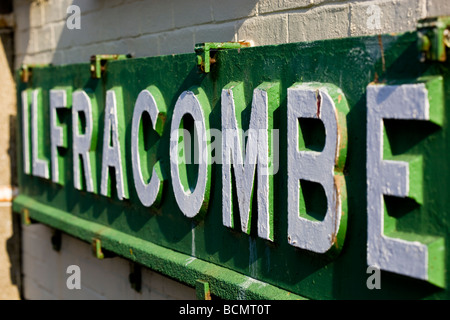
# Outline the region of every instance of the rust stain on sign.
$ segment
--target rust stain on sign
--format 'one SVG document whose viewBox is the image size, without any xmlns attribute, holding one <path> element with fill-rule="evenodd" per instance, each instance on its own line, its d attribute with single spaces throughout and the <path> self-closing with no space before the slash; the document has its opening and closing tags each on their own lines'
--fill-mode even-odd
<svg viewBox="0 0 450 320">
<path fill-rule="evenodd" d="M 317 118 L 320 118 L 320 114 L 321 102 L 321 96 L 318 89 L 317 91 L 316 89 L 316 96 L 317 110 L 316 114 Z"/>
<path fill-rule="evenodd" d="M 386 70 L 385 62 L 384 51 L 382 40 L 382 39 L 381 35 L 378 35 L 378 41 L 381 51 L 382 68 L 382 71 L 385 72 Z"/>
</svg>

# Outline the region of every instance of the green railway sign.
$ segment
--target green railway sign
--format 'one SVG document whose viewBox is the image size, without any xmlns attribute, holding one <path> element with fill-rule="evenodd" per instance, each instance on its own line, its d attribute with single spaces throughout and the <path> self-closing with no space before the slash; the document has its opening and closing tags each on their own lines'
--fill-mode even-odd
<svg viewBox="0 0 450 320">
<path fill-rule="evenodd" d="M 402 34 L 343 39 L 258 47 L 233 48 L 201 55 L 189 54 L 134 59 L 124 56 L 102 56 L 91 64 L 27 67 L 17 76 L 20 195 L 14 200 L 14 211 L 95 244 L 98 257 L 102 257 L 102 249 L 111 251 L 193 286 L 208 287 L 212 295 L 226 298 L 269 299 L 448 298 L 449 224 L 448 196 L 450 188 L 448 111 L 450 78 L 448 61 L 419 60 L 424 48 L 417 45 L 427 36 L 423 31 Z M 381 270 L 379 284 L 370 287 L 370 270 Z M 204 69 L 205 59 L 212 59 Z"/>
</svg>

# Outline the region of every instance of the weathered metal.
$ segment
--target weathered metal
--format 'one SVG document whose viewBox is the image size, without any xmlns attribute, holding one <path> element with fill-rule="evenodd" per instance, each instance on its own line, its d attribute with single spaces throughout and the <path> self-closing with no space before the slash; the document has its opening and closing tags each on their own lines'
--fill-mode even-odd
<svg viewBox="0 0 450 320">
<path fill-rule="evenodd" d="M 233 49 L 237 49 L 245 47 L 250 47 L 252 42 L 246 41 L 240 41 L 238 42 L 213 42 L 199 43 L 195 45 L 195 51 L 197 55 L 197 64 L 200 70 L 205 73 L 209 73 L 210 71 L 211 65 L 217 62 L 215 56 L 218 50 Z"/>
<path fill-rule="evenodd" d="M 130 58 L 131 58 L 131 55 L 115 54 L 100 54 L 98 55 L 92 55 L 90 60 L 91 66 L 90 64 L 91 77 L 95 79 L 99 79 L 105 71 L 106 70 L 106 66 L 108 61 L 119 60 Z"/>
<path fill-rule="evenodd" d="M 49 66 L 46 64 L 24 64 L 20 66 L 19 72 L 20 78 L 23 83 L 28 83 L 32 75 L 32 72 L 33 68 L 38 67 L 42 67 Z"/>
<path fill-rule="evenodd" d="M 198 280 L 197 279 L 195 289 L 196 287 L 196 296 L 198 300 L 211 300 L 211 295 L 209 287 L 209 283 L 207 281 L 199 280 Z"/>
<path fill-rule="evenodd" d="M 422 57 L 422 61 L 425 59 L 442 62 L 447 60 L 447 51 L 450 46 L 450 17 L 435 17 L 433 18 L 428 18 L 420 21 L 418 25 L 418 33 L 419 39 L 418 44 Z"/>
<path fill-rule="evenodd" d="M 330 40 L 218 51 L 213 72 L 199 74 L 197 54 L 190 54 L 109 61 L 103 77 L 91 78 L 91 64 L 35 67 L 28 82 L 17 81 L 19 108 L 18 124 L 19 194 L 14 200 L 13 209 L 25 216 L 94 244 L 96 255 L 110 251 L 197 288 L 202 297 L 217 296 L 230 299 L 245 298 L 249 299 L 450 298 L 449 279 L 450 214 L 448 207 L 450 148 L 449 120 L 450 86 L 449 61 L 419 60 L 418 31 L 404 34 Z M 422 266 L 421 274 L 391 267 L 394 260 L 383 260 L 380 290 L 366 287 L 368 262 L 385 256 L 372 254 L 383 236 L 430 253 L 405 256 L 403 263 Z M 210 151 L 204 154 L 194 148 L 191 153 L 210 162 L 186 163 L 188 134 Z M 233 136 L 234 145 L 216 141 L 224 129 L 248 132 L 247 136 Z M 375 111 L 383 104 L 414 114 L 390 117 Z M 51 97 L 58 98 L 58 90 L 65 90 L 67 106 L 51 104 Z M 411 90 L 407 95 L 392 95 L 390 90 Z M 374 207 L 370 200 L 375 191 L 381 204 Z M 395 168 L 393 176 L 387 171 L 372 172 L 378 164 L 384 170 Z M 56 132 L 68 141 L 50 138 L 50 132 Z M 51 167 L 56 160 L 58 177 L 55 181 Z M 382 123 L 382 131 L 373 136 L 375 124 Z M 371 152 L 382 152 L 381 159 L 372 156 Z M 223 149 L 232 153 L 233 157 L 222 155 Z M 50 109 L 57 114 L 50 122 Z M 256 150 L 257 155 L 249 156 L 249 150 Z"/>
<path fill-rule="evenodd" d="M 99 259 L 104 259 L 105 256 L 104 255 L 102 251 L 102 249 L 101 240 L 97 238 L 93 238 L 92 243 L 92 250 L 95 257 Z"/>
</svg>

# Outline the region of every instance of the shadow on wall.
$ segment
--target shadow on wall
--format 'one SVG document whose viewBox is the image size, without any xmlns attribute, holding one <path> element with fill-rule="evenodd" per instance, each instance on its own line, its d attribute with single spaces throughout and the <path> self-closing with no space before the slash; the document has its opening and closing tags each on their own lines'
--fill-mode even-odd
<svg viewBox="0 0 450 320">
<path fill-rule="evenodd" d="M 256 16 L 258 0 L 236 0 L 226 3 L 220 0 L 198 0 L 194 1 L 174 0 L 165 0 L 124 1 L 119 5 L 112 5 L 106 0 L 14 0 L 15 32 L 11 33 L 11 53 L 9 63 L 10 67 L 17 69 L 23 64 L 42 64 L 49 63 L 57 65 L 88 62 L 91 56 L 97 54 L 131 54 L 135 57 L 143 57 L 184 53 L 193 53 L 195 44 L 202 42 L 218 42 L 244 40 L 238 37 L 238 32 L 246 18 Z M 20 246 L 21 232 L 20 216 L 11 212 L 12 234 L 5 244 L 10 266 L 9 281 L 21 290 Z M 15 137 L 16 115 L 11 115 L 9 119 L 3 121 L 9 129 L 9 136 L 5 142 L 9 147 L 7 152 L 11 167 L 11 184 L 17 185 Z M 15 41 L 15 49 L 12 43 L 13 36 Z"/>
<path fill-rule="evenodd" d="M 18 53 L 15 67 L 17 68 L 23 63 L 51 63 L 56 65 L 88 62 L 90 57 L 95 54 L 131 54 L 135 57 L 143 57 L 194 52 L 194 43 L 248 40 L 238 38 L 240 29 L 245 19 L 256 15 L 259 0 L 244 0 L 228 2 L 217 0 L 198 0 L 194 1 L 172 0 L 161 1 L 157 0 L 131 1 L 112 6 L 107 0 L 29 0 L 15 8 L 19 32 L 16 38 L 21 47 L 17 49 Z M 29 23 L 31 28 L 20 27 Z"/>
<path fill-rule="evenodd" d="M 2 1 L 0 5 L 0 81 L 2 88 L 0 95 L 0 108 L 2 112 L 0 116 L 0 183 L 3 192 L 2 193 L 0 205 L 1 216 L 0 235 L 1 240 L 0 257 L 0 267 L 1 271 L 0 278 L 0 299 L 19 299 L 21 296 L 21 282 L 20 249 L 21 238 L 20 233 L 20 217 L 12 212 L 11 207 L 11 198 L 15 186 L 17 186 L 15 137 L 16 109 L 16 98 L 13 72 L 14 60 L 14 31 L 12 25 L 12 1 Z"/>
</svg>

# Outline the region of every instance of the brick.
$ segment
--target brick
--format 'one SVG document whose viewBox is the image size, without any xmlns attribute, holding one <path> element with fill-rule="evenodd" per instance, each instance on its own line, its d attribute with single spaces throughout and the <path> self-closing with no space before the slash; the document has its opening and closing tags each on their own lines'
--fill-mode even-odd
<svg viewBox="0 0 450 320">
<path fill-rule="evenodd" d="M 35 2 L 32 2 L 29 6 L 29 15 L 30 27 L 33 28 L 40 27 L 44 25 L 45 23 L 45 14 L 44 5 L 39 4 Z"/>
<path fill-rule="evenodd" d="M 28 228 L 23 227 L 22 230 L 22 251 L 28 255 L 26 256 L 29 256 L 36 259 L 41 259 L 42 256 L 48 249 L 44 240 L 40 238 L 36 237 L 31 234 L 28 233 L 26 229 Z"/>
<path fill-rule="evenodd" d="M 94 292 L 105 299 L 115 300 L 119 300 L 126 295 L 126 291 L 131 289 L 130 285 L 128 282 L 128 274 L 122 276 L 121 278 L 117 276 L 105 277 L 101 276 L 102 273 L 104 273 L 105 268 L 98 268 L 93 276 L 97 276 L 94 282 L 86 280 L 86 273 L 81 266 L 81 290 L 90 290 Z"/>
<path fill-rule="evenodd" d="M 28 2 L 23 5 L 17 7 L 15 1 L 14 4 L 14 16 L 16 28 L 16 32 L 19 31 L 27 30 L 31 27 L 30 26 L 29 3 Z"/>
<path fill-rule="evenodd" d="M 110 7 L 118 6 L 123 5 L 123 2 L 124 4 L 125 0 L 107 0 L 109 1 L 105 2 L 105 6 Z"/>
<path fill-rule="evenodd" d="M 252 40 L 255 46 L 263 45 L 287 43 L 288 41 L 288 33 L 287 26 L 288 19 L 286 14 L 281 15 L 275 15 L 260 17 L 256 17 L 245 20 L 242 20 L 236 23 L 237 40 Z"/>
<path fill-rule="evenodd" d="M 69 29 L 65 24 L 60 26 L 59 25 L 60 31 L 57 31 L 60 35 L 58 43 L 58 48 L 62 48 L 79 47 L 95 43 L 106 41 L 115 37 L 115 26 L 109 27 L 114 23 L 106 17 L 102 18 L 103 15 L 99 12 L 92 12 L 81 16 L 80 23 L 81 29 Z M 99 21 L 104 21 L 104 23 L 99 23 Z"/>
<path fill-rule="evenodd" d="M 166 1 L 151 0 L 153 1 L 146 1 L 135 3 L 133 3 L 130 5 L 133 9 L 133 16 L 139 16 L 139 29 L 141 34 L 153 34 L 158 32 L 170 30 L 175 28 L 172 6 Z"/>
<path fill-rule="evenodd" d="M 314 40 L 338 38 L 348 36 L 349 24 L 349 13 L 350 13 L 348 5 L 341 5 L 337 6 L 328 6 L 316 8 L 303 12 L 289 14 L 289 42 L 314 41 Z"/>
<path fill-rule="evenodd" d="M 116 41 L 109 41 L 105 42 L 96 43 L 84 46 L 80 48 L 80 53 L 79 62 L 89 62 L 90 56 L 98 54 L 129 54 L 129 48 L 126 48 L 120 45 L 120 42 Z"/>
<path fill-rule="evenodd" d="M 67 234 L 63 233 L 61 239 L 61 251 L 62 257 L 65 263 L 69 262 L 69 264 L 74 264 L 66 260 L 68 256 L 72 256 L 77 257 L 78 260 L 82 260 L 89 259 L 94 257 L 92 252 L 90 244 L 79 239 L 73 237 Z"/>
<path fill-rule="evenodd" d="M 15 48 L 16 54 L 26 54 L 29 50 L 28 48 L 30 44 L 29 41 L 30 34 L 29 30 L 25 30 L 23 31 L 19 31 L 15 32 L 14 38 L 15 44 Z M 30 47 L 30 51 L 32 50 Z"/>
<path fill-rule="evenodd" d="M 51 63 L 54 55 L 54 51 L 46 51 L 44 52 L 36 53 L 25 55 L 17 55 L 15 61 L 15 65 L 16 69 L 20 67 L 23 64 L 47 64 Z"/>
<path fill-rule="evenodd" d="M 174 23 L 175 27 L 178 28 L 197 25 L 208 23 L 213 21 L 211 7 L 209 1 L 197 0 L 193 1 L 177 0 L 172 0 Z"/>
<path fill-rule="evenodd" d="M 163 55 L 171 54 L 188 53 L 194 52 L 194 47 L 195 43 L 194 36 L 194 29 L 181 29 L 170 32 L 161 33 L 159 36 L 160 50 L 160 54 Z"/>
<path fill-rule="evenodd" d="M 65 0 L 68 2 L 67 5 L 76 5 L 80 7 L 81 14 L 84 15 L 87 13 L 95 11 L 99 11 L 104 8 L 105 3 L 107 3 L 110 1 L 101 1 L 81 0 L 75 0 L 69 1 Z M 108 6 L 107 4 L 106 7 Z"/>
<path fill-rule="evenodd" d="M 134 37 L 141 34 L 140 28 L 141 20 L 141 8 L 142 3 L 131 4 L 118 6 L 108 9 L 104 9 L 98 12 L 97 20 L 99 19 L 95 24 L 98 28 L 98 21 L 104 21 L 106 22 L 101 24 L 101 33 L 102 38 L 100 41 L 130 37 Z"/>
<path fill-rule="evenodd" d="M 48 64 L 52 63 L 53 57 L 53 51 L 51 50 L 47 50 L 49 51 L 40 52 L 33 54 L 27 56 L 25 62 L 29 64 Z"/>
<path fill-rule="evenodd" d="M 237 41 L 236 37 L 235 26 L 235 22 L 224 23 L 215 25 L 211 25 L 199 26 L 195 28 L 195 43 L 210 42 L 218 42 L 233 41 Z"/>
<path fill-rule="evenodd" d="M 168 300 L 169 297 L 158 292 L 152 291 L 150 291 L 148 296 L 150 300 Z"/>
<path fill-rule="evenodd" d="M 40 224 L 34 224 L 22 228 L 22 250 L 28 254 L 35 259 L 40 260 L 45 259 L 46 253 L 52 254 L 51 237 L 51 229 L 44 225 Z"/>
<path fill-rule="evenodd" d="M 123 46 L 123 42 L 118 41 L 114 40 L 115 41 L 99 41 L 91 43 L 87 43 L 78 45 L 74 45 L 73 47 L 67 47 L 67 43 L 60 49 L 64 49 L 65 60 L 69 63 L 89 62 L 90 56 L 97 54 L 125 54 L 129 53 L 129 49 Z M 81 41 L 81 40 L 75 37 L 76 41 Z"/>
<path fill-rule="evenodd" d="M 66 21 L 67 15 L 68 17 L 67 11 L 68 7 L 72 4 L 72 0 L 50 0 L 52 1 L 44 2 L 42 4 L 45 16 L 45 23 L 47 24 L 51 22 L 64 21 Z"/>
<path fill-rule="evenodd" d="M 40 224 L 27 227 L 30 231 L 25 233 L 24 238 L 30 239 L 23 244 L 29 249 L 30 244 L 39 249 L 36 253 L 40 256 L 36 258 L 25 251 L 23 256 L 24 276 L 28 281 L 24 284 L 29 287 L 27 292 L 29 299 L 139 299 L 195 299 L 195 290 L 176 281 L 142 267 L 142 293 L 137 293 L 131 286 L 128 280 L 130 269 L 130 262 L 122 258 L 118 257 L 99 260 L 92 255 L 90 244 L 65 234 L 62 235 L 62 245 L 59 253 L 51 249 L 49 239 L 53 233 L 52 229 Z M 78 265 L 81 270 L 81 290 L 69 290 L 66 285 L 68 274 L 66 274 L 67 267 L 73 264 Z"/>
<path fill-rule="evenodd" d="M 111 258 L 100 260 L 94 257 L 88 259 L 79 261 L 77 265 L 80 267 L 81 273 L 81 283 L 82 288 L 88 288 L 109 299 L 119 299 L 121 294 L 129 288 L 128 276 L 130 270 L 128 261 L 120 258 Z"/>
<path fill-rule="evenodd" d="M 166 286 L 169 288 L 164 291 L 166 292 L 169 297 L 169 299 L 190 300 L 196 300 L 197 298 L 195 289 L 181 283 L 172 280 L 173 282 L 173 287 L 169 286 Z"/>
<path fill-rule="evenodd" d="M 77 47 L 85 45 L 94 42 L 102 41 L 102 37 L 100 33 L 100 29 L 93 27 L 97 17 L 92 14 L 88 14 L 87 16 L 81 16 L 81 29 L 68 29 L 65 22 L 57 25 L 55 25 L 55 33 L 57 40 L 57 49 L 63 49 L 73 47 Z"/>
<path fill-rule="evenodd" d="M 157 295 L 161 296 L 165 296 L 170 299 L 174 299 L 191 300 L 196 299 L 195 289 L 185 285 L 177 281 L 173 280 L 151 270 L 144 268 L 142 271 L 142 280 L 143 287 L 149 288 L 150 292 Z"/>
<path fill-rule="evenodd" d="M 112 275 L 127 278 L 130 271 L 130 262 L 118 256 L 101 260 L 100 260 L 93 256 L 91 256 L 88 261 L 95 267 L 104 268 L 110 271 Z"/>
<path fill-rule="evenodd" d="M 161 280 L 162 276 L 159 274 L 149 269 L 145 268 L 142 271 L 142 282 L 143 286 L 150 288 L 155 291 L 162 292 L 164 291 L 164 287 L 165 285 L 164 281 Z"/>
<path fill-rule="evenodd" d="M 59 36 L 58 48 L 66 48 L 90 45 L 124 38 L 135 37 L 141 35 L 141 19 L 134 19 L 130 18 L 124 19 L 124 16 L 132 17 L 140 14 L 132 10 L 138 10 L 129 4 L 128 6 L 118 6 L 88 13 L 81 16 L 80 25 L 82 29 L 69 29 L 64 25 L 59 26 L 63 31 L 58 31 Z"/>
<path fill-rule="evenodd" d="M 217 21 L 235 20 L 247 17 L 252 17 L 256 15 L 258 11 L 257 9 L 258 1 L 252 0 L 232 0 L 228 1 L 218 0 L 212 0 L 212 9 L 214 21 L 219 22 Z"/>
<path fill-rule="evenodd" d="M 32 28 L 31 30 L 30 28 L 30 33 L 28 35 L 28 42 L 27 53 L 30 54 L 35 54 L 37 51 L 38 53 L 39 44 L 39 42 L 38 44 L 40 38 L 38 29 L 34 28 Z"/>
<path fill-rule="evenodd" d="M 55 51 L 53 56 L 52 63 L 52 64 L 57 65 L 61 65 L 69 63 L 67 61 L 66 63 L 64 52 L 62 51 Z"/>
<path fill-rule="evenodd" d="M 420 0 L 411 0 L 409 1 L 373 1 L 351 4 L 351 20 L 350 35 L 354 36 L 378 34 L 395 32 L 395 33 L 415 30 L 417 25 L 417 21 L 423 17 L 423 6 Z M 379 12 L 379 19 L 377 19 L 377 16 Z M 375 22 L 379 20 L 379 25 Z"/>
<path fill-rule="evenodd" d="M 41 28 L 35 30 L 36 32 L 31 33 L 31 35 L 37 38 L 32 40 L 36 43 L 36 49 L 35 47 L 36 52 L 41 52 L 50 50 L 54 50 L 56 47 L 55 37 L 54 32 L 54 28 L 52 24 L 47 24 L 49 25 L 45 25 Z"/>
<path fill-rule="evenodd" d="M 106 297 L 103 296 L 94 290 L 91 289 L 87 287 L 82 286 L 81 289 L 76 289 L 70 290 L 66 288 L 62 291 L 60 298 L 60 299 L 67 300 L 106 300 Z"/>
<path fill-rule="evenodd" d="M 318 5 L 328 0 L 262 0 L 258 2 L 258 7 L 259 14 L 281 11 L 291 10 L 298 9 L 302 9 Z M 331 0 L 330 2 L 340 2 L 342 1 Z"/>
<path fill-rule="evenodd" d="M 434 17 L 439 16 L 450 15 L 450 2 L 447 0 L 426 0 L 426 16 L 429 17 Z"/>
<path fill-rule="evenodd" d="M 136 38 L 132 38 L 124 39 L 120 41 L 122 47 L 127 48 L 128 53 L 132 53 L 134 57 L 143 57 L 156 56 L 160 54 L 159 35 L 144 35 Z"/>
<path fill-rule="evenodd" d="M 34 280 L 29 278 L 28 276 L 24 275 L 23 280 L 23 286 L 24 290 L 23 294 L 25 299 L 30 300 L 57 300 L 57 297 L 46 290 L 37 284 Z"/>
<path fill-rule="evenodd" d="M 142 291 L 138 292 L 133 289 L 132 290 L 128 290 L 124 293 L 127 294 L 121 298 L 124 300 L 150 300 L 150 291 L 147 289 L 149 288 L 141 288 L 141 290 Z"/>
<path fill-rule="evenodd" d="M 136 292 L 131 286 L 130 282 L 128 280 L 128 272 L 127 274 L 121 277 L 122 278 L 116 277 L 116 278 L 113 284 L 114 288 L 105 291 L 104 295 L 106 299 L 111 300 L 125 300 L 132 299 L 130 298 L 133 292 Z"/>
<path fill-rule="evenodd" d="M 64 32 L 66 32 L 68 31 L 66 27 L 66 21 L 64 20 L 65 21 L 53 22 L 51 24 L 53 30 L 53 34 L 56 52 L 60 48 L 61 48 L 60 42 L 61 42 L 63 36 L 65 36 Z"/>
<path fill-rule="evenodd" d="M 63 59 L 63 63 L 67 64 L 80 63 L 85 62 L 85 63 L 89 62 L 90 57 L 85 51 L 83 47 L 73 47 L 75 48 L 65 49 L 58 52 L 62 52 L 64 60 Z"/>
<path fill-rule="evenodd" d="M 60 261 L 59 257 L 52 252 L 48 251 L 44 259 L 41 260 L 33 258 L 33 257 L 27 254 L 23 254 L 23 274 L 31 279 L 41 287 L 56 296 L 57 296 L 62 286 L 62 273 Z"/>
</svg>

